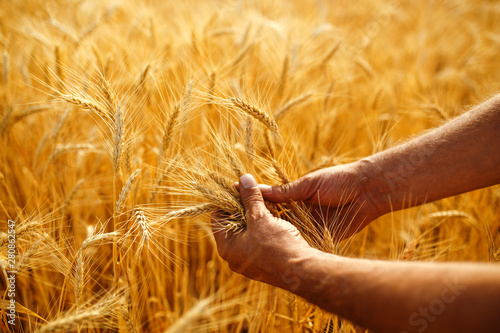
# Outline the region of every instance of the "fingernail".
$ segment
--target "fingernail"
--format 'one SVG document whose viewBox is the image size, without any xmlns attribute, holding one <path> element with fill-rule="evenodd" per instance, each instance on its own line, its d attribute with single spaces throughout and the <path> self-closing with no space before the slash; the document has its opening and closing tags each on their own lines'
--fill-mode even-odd
<svg viewBox="0 0 500 333">
<path fill-rule="evenodd" d="M 240 177 L 240 185 L 245 189 L 257 186 L 257 183 L 253 176 L 250 174 L 245 174 Z"/>
<path fill-rule="evenodd" d="M 268 193 L 272 191 L 272 187 L 268 185 L 262 184 L 260 184 L 258 185 L 261 191 L 261 193 Z"/>
</svg>

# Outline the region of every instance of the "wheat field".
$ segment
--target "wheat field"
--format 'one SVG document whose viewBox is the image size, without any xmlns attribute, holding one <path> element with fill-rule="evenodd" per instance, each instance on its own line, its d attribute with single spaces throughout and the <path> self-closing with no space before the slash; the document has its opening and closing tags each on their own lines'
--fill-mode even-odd
<svg viewBox="0 0 500 333">
<path fill-rule="evenodd" d="M 232 184 L 244 173 L 252 173 L 260 183 L 280 185 L 319 168 L 351 162 L 388 148 L 451 119 L 500 90 L 500 5 L 495 1 L 320 0 L 182 1 L 84 1 L 3 0 L 0 9 L 0 280 L 2 318 L 0 332 L 362 332 L 366 331 L 289 293 L 234 274 L 217 254 L 210 224 L 210 212 L 217 208 L 228 214 L 223 228 L 236 232 L 245 228 L 244 209 Z M 310 243 L 326 251 L 352 257 L 419 261 L 500 261 L 500 188 L 496 186 L 383 216 L 352 238 L 335 244 L 329 229 L 310 230 L 311 219 L 299 204 L 270 206 L 271 211 L 301 226 Z M 15 325 L 9 322 L 8 271 L 15 271 Z M 15 225 L 15 265 L 9 259 L 9 225 Z"/>
</svg>

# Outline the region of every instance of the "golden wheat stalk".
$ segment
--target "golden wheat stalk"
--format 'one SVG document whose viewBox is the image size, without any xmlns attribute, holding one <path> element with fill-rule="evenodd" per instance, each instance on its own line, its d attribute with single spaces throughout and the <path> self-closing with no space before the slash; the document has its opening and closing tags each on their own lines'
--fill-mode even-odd
<svg viewBox="0 0 500 333">
<path fill-rule="evenodd" d="M 253 117 L 259 121 L 263 124 L 270 130 L 274 132 L 278 132 L 278 127 L 276 123 L 268 114 L 254 106 L 238 98 L 233 97 L 229 99 L 234 105 L 247 114 Z"/>
<path fill-rule="evenodd" d="M 189 207 L 182 209 L 174 211 L 168 213 L 163 216 L 163 219 L 168 220 L 174 219 L 177 218 L 183 218 L 194 217 L 202 215 L 210 212 L 216 207 L 212 204 L 210 203 L 206 203 L 197 206 Z"/>
<path fill-rule="evenodd" d="M 250 163 L 251 164 L 252 164 L 255 157 L 255 149 L 253 139 L 253 129 L 252 118 L 248 115 L 245 122 L 245 151 Z"/>
<path fill-rule="evenodd" d="M 134 209 L 134 214 L 135 220 L 139 228 L 138 228 L 140 232 L 141 236 L 141 238 L 147 246 L 149 243 L 149 239 L 150 235 L 149 226 L 148 220 L 143 210 L 139 208 L 135 208 L 137 209 Z"/>
<path fill-rule="evenodd" d="M 92 309 L 90 310 L 85 310 L 77 314 L 69 315 L 56 320 L 50 322 L 42 326 L 37 332 L 42 333 L 69 332 L 76 329 L 82 325 L 92 322 L 93 324 L 107 315 L 107 311 L 104 309 Z"/>
<path fill-rule="evenodd" d="M 162 151 L 161 155 L 167 154 L 166 153 L 172 140 L 172 137 L 178 121 L 179 116 L 181 109 L 179 102 L 174 108 L 174 109 L 172 113 L 169 117 L 167 122 L 166 123 L 163 136 L 162 143 Z"/>
<path fill-rule="evenodd" d="M 220 145 L 220 146 L 225 156 L 235 175 L 239 178 L 244 174 L 245 174 L 243 167 L 239 161 L 239 160 L 233 150 L 229 147 L 227 142 L 221 140 Z"/>
<path fill-rule="evenodd" d="M 196 305 L 191 308 L 178 319 L 175 322 L 172 326 L 167 329 L 164 333 L 179 333 L 186 332 L 190 325 L 197 320 L 207 314 L 210 313 L 209 306 L 212 301 L 212 297 L 207 298 L 197 302 Z"/>
<path fill-rule="evenodd" d="M 123 120 L 121 111 L 121 107 L 118 107 L 115 112 L 115 116 L 114 120 L 115 124 L 114 133 L 113 149 L 112 156 L 113 170 L 115 175 L 118 174 L 120 168 L 120 164 L 122 152 L 122 142 L 124 135 Z"/>
<path fill-rule="evenodd" d="M 125 205 L 131 191 L 142 169 L 143 168 L 139 168 L 133 172 L 128 179 L 126 183 L 123 187 L 118 200 L 116 204 L 116 214 L 118 214 L 121 212 Z"/>
<path fill-rule="evenodd" d="M 93 111 L 102 118 L 105 119 L 109 119 L 109 116 L 107 112 L 99 105 L 90 100 L 89 100 L 72 95 L 61 95 L 61 98 L 67 102 L 77 105 L 89 110 Z"/>
<path fill-rule="evenodd" d="M 283 62 L 281 74 L 280 79 L 278 85 L 278 89 L 277 94 L 280 98 L 283 94 L 284 90 L 285 90 L 289 75 L 289 60 L 290 60 L 288 55 L 287 54 Z"/>
<path fill-rule="evenodd" d="M 209 177 L 218 185 L 223 189 L 232 195 L 236 197 L 239 197 L 239 195 L 236 190 L 236 189 L 233 185 L 233 184 L 229 179 L 222 175 L 212 171 L 209 172 Z"/>
<path fill-rule="evenodd" d="M 281 120 L 288 112 L 288 111 L 294 107 L 299 105 L 306 101 L 312 96 L 312 92 L 307 92 L 309 93 L 304 94 L 293 99 L 288 102 L 282 107 L 275 112 L 274 117 L 275 121 L 277 122 Z"/>
<path fill-rule="evenodd" d="M 91 247 L 93 247 L 111 243 L 122 235 L 122 233 L 118 231 L 112 231 L 114 232 L 105 233 L 101 233 L 93 235 L 84 240 L 80 248 L 81 251 Z"/>
<path fill-rule="evenodd" d="M 265 130 L 264 135 L 265 143 L 269 153 L 270 157 L 273 159 L 275 158 L 276 154 L 273 142 L 272 142 L 269 131 L 267 130 Z"/>
</svg>

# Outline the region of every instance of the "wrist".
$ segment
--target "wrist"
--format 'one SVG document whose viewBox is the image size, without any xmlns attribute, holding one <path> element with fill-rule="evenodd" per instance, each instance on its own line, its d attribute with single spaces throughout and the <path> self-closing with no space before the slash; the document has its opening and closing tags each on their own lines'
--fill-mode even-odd
<svg viewBox="0 0 500 333">
<path fill-rule="evenodd" d="M 390 195 L 394 193 L 394 187 L 397 186 L 393 179 L 389 175 L 388 173 L 373 156 L 369 156 L 354 163 L 354 167 L 359 178 L 359 199 L 364 202 L 363 206 L 369 207 L 370 211 L 368 215 L 372 215 L 374 219 L 388 213 L 392 210 Z"/>
<path fill-rule="evenodd" d="M 349 259 L 323 252 L 319 250 L 311 248 L 307 256 L 304 256 L 299 260 L 291 264 L 294 280 L 294 284 L 289 284 L 285 289 L 303 298 L 309 302 L 326 308 L 325 300 L 330 299 L 324 295 L 334 295 L 339 290 L 335 290 L 339 284 L 338 275 L 342 270 L 340 267 Z"/>
<path fill-rule="evenodd" d="M 320 271 L 326 267 L 323 258 L 324 256 L 333 257 L 337 257 L 337 256 L 323 252 L 317 249 L 310 247 L 300 255 L 301 256 L 288 261 L 286 268 L 282 275 L 282 283 L 279 287 L 309 300 L 321 289 L 322 281 L 324 277 Z"/>
</svg>

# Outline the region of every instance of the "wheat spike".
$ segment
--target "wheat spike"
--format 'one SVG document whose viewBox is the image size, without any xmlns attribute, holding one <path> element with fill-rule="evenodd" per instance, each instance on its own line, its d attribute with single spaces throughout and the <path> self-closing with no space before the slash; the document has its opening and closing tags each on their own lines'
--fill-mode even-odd
<svg viewBox="0 0 500 333">
<path fill-rule="evenodd" d="M 133 172 L 128 179 L 126 183 L 123 187 L 118 200 L 116 204 L 116 213 L 119 214 L 122 210 L 125 205 L 131 190 L 137 179 L 142 169 L 143 168 L 139 168 Z"/>
<path fill-rule="evenodd" d="M 177 333 L 186 332 L 190 325 L 201 317 L 202 317 L 207 313 L 209 313 L 209 306 L 212 300 L 212 297 L 198 301 L 196 305 L 191 308 L 178 319 L 172 326 L 167 329 L 164 333 Z"/>
<path fill-rule="evenodd" d="M 245 102 L 238 98 L 231 98 L 230 100 L 233 104 L 246 113 L 251 116 L 258 120 L 263 124 L 270 130 L 274 132 L 278 132 L 278 128 L 276 122 L 270 118 L 268 114 L 260 110 L 254 106 Z"/>
<path fill-rule="evenodd" d="M 178 120 L 180 112 L 180 104 L 177 104 L 174 109 L 167 122 L 165 128 L 162 143 L 162 155 L 164 155 L 167 151 L 171 141 L 172 141 L 172 136 L 176 127 Z"/>
<path fill-rule="evenodd" d="M 24 271 L 24 269 L 28 268 L 28 265 L 34 255 L 39 252 L 39 246 L 41 242 L 41 240 L 40 240 L 33 245 L 22 255 L 21 259 L 16 262 L 16 268 L 17 274 L 19 274 Z"/>
<path fill-rule="evenodd" d="M 52 140 L 56 140 L 57 137 L 66 119 L 69 114 L 69 109 L 67 109 L 62 115 L 59 121 L 55 127 L 54 130 L 52 134 Z"/>
<path fill-rule="evenodd" d="M 222 188 L 232 195 L 236 195 L 237 194 L 236 189 L 232 184 L 229 179 L 215 172 L 211 171 L 210 173 L 209 171 L 209 177 L 217 184 Z"/>
<path fill-rule="evenodd" d="M 312 92 L 309 92 L 289 101 L 285 105 L 275 112 L 274 117 L 275 121 L 278 122 L 283 116 L 287 114 L 289 110 L 298 105 L 304 102 L 312 96 Z"/>
<path fill-rule="evenodd" d="M 214 92 L 216 80 L 216 73 L 214 72 L 212 72 L 210 76 L 209 82 L 208 95 L 208 100 L 207 104 L 210 110 L 211 106 L 212 108 L 214 96 Z"/>
<path fill-rule="evenodd" d="M 274 159 L 276 155 L 274 145 L 272 141 L 271 140 L 270 134 L 268 130 L 267 129 L 264 133 L 264 137 L 266 145 L 267 148 L 271 157 L 272 158 Z"/>
<path fill-rule="evenodd" d="M 134 216 L 137 224 L 141 233 L 141 237 L 144 242 L 145 242 L 147 246 L 149 243 L 149 237 L 150 235 L 148 221 L 146 216 L 143 210 L 141 209 L 135 209 Z"/>
<path fill-rule="evenodd" d="M 334 45 L 322 60 L 320 64 L 320 66 L 325 66 L 330 59 L 336 54 L 339 49 L 341 45 L 341 42 L 339 41 Z"/>
<path fill-rule="evenodd" d="M 252 118 L 248 115 L 245 122 L 245 150 L 249 160 L 252 164 L 255 157 L 255 150 L 253 140 L 253 129 Z"/>
<path fill-rule="evenodd" d="M 213 210 L 215 207 L 214 205 L 210 203 L 205 203 L 207 204 L 203 204 L 196 206 L 190 207 L 174 211 L 167 213 L 163 218 L 167 220 L 170 220 L 176 218 L 181 218 L 194 217 L 205 214 Z"/>
<path fill-rule="evenodd" d="M 74 187 L 71 192 L 65 200 L 61 208 L 61 215 L 64 216 L 66 212 L 66 210 L 69 205 L 71 201 L 74 197 L 80 188 L 83 184 L 84 183 L 84 179 L 80 179 Z"/>
<path fill-rule="evenodd" d="M 237 55 L 236 57 L 231 64 L 230 68 L 233 69 L 240 63 L 247 54 L 252 49 L 253 45 L 254 44 L 250 43 L 241 50 L 240 51 Z"/>
<path fill-rule="evenodd" d="M 362 68 L 365 73 L 371 78 L 373 78 L 376 76 L 375 72 L 373 68 L 369 63 L 368 61 L 363 58 L 359 57 L 355 57 L 354 60 L 354 61 L 358 66 Z"/>
<path fill-rule="evenodd" d="M 81 325 L 91 321 L 95 321 L 105 316 L 106 312 L 103 311 L 103 309 L 97 309 L 95 310 L 88 310 L 83 312 L 58 319 L 50 322 L 41 327 L 37 332 L 40 333 L 66 332 L 71 331 Z"/>
<path fill-rule="evenodd" d="M 61 98 L 67 102 L 77 105 L 89 110 L 93 111 L 97 114 L 102 118 L 105 119 L 109 119 L 109 117 L 108 113 L 104 110 L 97 104 L 89 100 L 84 99 L 73 95 L 61 95 Z"/>
<path fill-rule="evenodd" d="M 230 149 L 228 145 L 225 141 L 221 141 L 220 145 L 223 151 L 225 156 L 231 167 L 236 176 L 239 178 L 244 174 L 245 174 L 244 170 L 242 166 L 239 162 L 237 157 L 235 153 Z"/>
<path fill-rule="evenodd" d="M 119 232 L 115 231 L 115 232 L 104 233 L 100 233 L 89 237 L 83 242 L 79 250 L 83 250 L 90 247 L 112 242 L 117 238 L 121 236 L 121 232 Z"/>
<path fill-rule="evenodd" d="M 65 79 L 64 64 L 63 66 L 62 54 L 61 50 L 59 46 L 55 46 L 55 60 L 56 72 L 58 79 L 58 83 L 60 87 L 61 88 L 64 83 Z"/>
<path fill-rule="evenodd" d="M 74 286 L 75 300 L 75 304 L 80 304 L 80 298 L 82 291 L 83 287 L 84 275 L 84 264 L 83 257 L 81 252 L 79 252 L 77 256 L 77 259 L 74 271 Z"/>
<path fill-rule="evenodd" d="M 136 87 L 136 91 L 137 93 L 141 91 L 143 88 L 145 81 L 146 83 L 147 76 L 150 70 L 150 64 L 147 64 L 141 73 Z"/>
<path fill-rule="evenodd" d="M 289 73 L 289 57 L 287 54 L 283 62 L 282 70 L 278 87 L 278 91 L 277 94 L 280 98 L 282 96 L 284 91 L 286 87 L 286 83 L 288 79 Z"/>
<path fill-rule="evenodd" d="M 86 150 L 93 151 L 97 150 L 96 146 L 95 146 L 91 144 L 67 144 L 65 145 L 57 145 L 55 150 L 53 152 L 49 157 L 47 164 L 47 166 L 56 159 L 64 154 L 69 152 L 74 151 Z"/>
<path fill-rule="evenodd" d="M 114 133 L 113 152 L 113 169 L 116 175 L 119 171 L 120 167 L 120 163 L 122 152 L 123 129 L 123 121 L 122 117 L 121 108 L 117 107 L 115 115 L 115 129 Z"/>
<path fill-rule="evenodd" d="M 246 26 L 245 30 L 240 39 L 237 43 L 240 47 L 244 45 L 247 41 L 249 36 L 252 24 L 252 22 L 248 22 Z"/>
<path fill-rule="evenodd" d="M 100 22 L 100 19 L 99 19 L 92 24 L 86 29 L 77 37 L 76 44 L 81 44 L 83 40 L 91 34 L 98 26 Z"/>
<path fill-rule="evenodd" d="M 282 184 L 286 184 L 290 182 L 291 181 L 289 177 L 283 169 L 274 158 L 272 161 L 272 163 L 274 168 L 276 172 L 276 173 L 281 180 L 282 182 Z"/>
<path fill-rule="evenodd" d="M 109 82 L 104 78 L 102 78 L 101 83 L 101 88 L 107 100 L 112 107 L 112 112 L 118 107 L 119 103 L 118 104 L 118 99 L 116 95 Z"/>
</svg>

